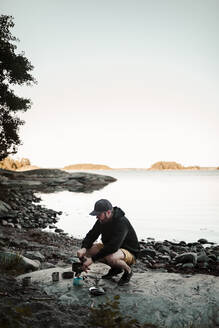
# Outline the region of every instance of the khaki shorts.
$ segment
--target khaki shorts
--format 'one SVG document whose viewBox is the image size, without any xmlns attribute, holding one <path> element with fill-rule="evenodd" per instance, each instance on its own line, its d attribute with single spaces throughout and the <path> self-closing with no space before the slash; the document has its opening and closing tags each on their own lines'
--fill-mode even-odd
<svg viewBox="0 0 219 328">
<path fill-rule="evenodd" d="M 125 264 L 131 265 L 136 263 L 136 260 L 134 255 L 127 250 L 122 248 L 121 249 L 122 253 L 123 252 L 125 257 L 124 260 L 127 263 Z M 94 244 L 99 250 L 103 248 L 104 245 L 101 243 L 96 243 Z"/>
</svg>

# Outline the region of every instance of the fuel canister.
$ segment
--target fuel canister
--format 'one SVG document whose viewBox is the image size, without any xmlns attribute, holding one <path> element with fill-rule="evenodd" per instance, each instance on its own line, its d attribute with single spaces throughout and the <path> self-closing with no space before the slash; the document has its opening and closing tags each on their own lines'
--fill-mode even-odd
<svg viewBox="0 0 219 328">
<path fill-rule="evenodd" d="M 82 286 L 83 284 L 83 278 L 81 277 L 74 277 L 73 281 L 73 285 L 76 286 Z"/>
</svg>

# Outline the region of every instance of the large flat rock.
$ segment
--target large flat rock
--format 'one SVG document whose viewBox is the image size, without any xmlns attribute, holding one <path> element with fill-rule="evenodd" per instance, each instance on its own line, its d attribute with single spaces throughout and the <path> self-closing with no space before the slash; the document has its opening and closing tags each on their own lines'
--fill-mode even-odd
<svg viewBox="0 0 219 328">
<path fill-rule="evenodd" d="M 116 179 L 107 175 L 96 174 L 92 173 L 80 172 L 67 172 L 63 170 L 55 169 L 39 169 L 21 172 L 18 172 L 0 169 L 0 184 L 3 188 L 8 187 L 18 188 L 23 185 L 26 189 L 30 189 L 35 190 L 41 192 L 50 192 L 61 191 L 66 190 L 74 192 L 90 192 L 101 189 L 110 183 L 116 181 Z"/>
<path fill-rule="evenodd" d="M 123 314 L 131 315 L 143 323 L 154 325 L 157 327 L 176 328 L 187 327 L 200 328 L 219 327 L 219 278 L 214 276 L 197 274 L 198 275 L 182 275 L 173 273 L 153 272 L 149 271 L 142 273 L 135 273 L 130 281 L 129 285 L 119 287 L 117 284 L 119 277 L 115 278 L 113 282 L 100 279 L 103 274 L 108 271 L 108 267 L 99 263 L 93 265 L 81 287 L 73 286 L 72 279 L 62 279 L 61 274 L 64 271 L 71 271 L 71 268 L 60 268 L 38 271 L 17 277 L 20 279 L 28 275 L 32 277 L 32 282 L 37 282 L 41 285 L 48 295 L 53 295 L 59 298 L 60 302 L 68 304 L 82 304 L 92 306 L 101 302 L 106 302 L 106 297 L 112 300 L 115 295 L 120 295 L 120 308 Z M 103 287 L 106 293 L 102 296 L 93 297 L 89 292 L 89 287 L 94 286 L 98 281 L 98 286 Z M 52 283 L 52 272 L 60 271 L 60 282 Z"/>
</svg>

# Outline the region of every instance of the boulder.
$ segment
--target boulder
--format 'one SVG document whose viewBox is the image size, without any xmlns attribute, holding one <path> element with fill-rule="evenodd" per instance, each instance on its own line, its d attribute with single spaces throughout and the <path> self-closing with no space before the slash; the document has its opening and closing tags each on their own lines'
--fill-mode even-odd
<svg viewBox="0 0 219 328">
<path fill-rule="evenodd" d="M 2 227 L 3 226 L 7 226 L 8 222 L 5 220 L 1 220 Z"/>
<path fill-rule="evenodd" d="M 139 257 L 143 257 L 147 255 L 148 255 L 153 258 L 155 258 L 156 254 L 156 251 L 152 249 L 148 248 L 144 248 L 146 249 L 142 249 L 139 254 Z"/>
<path fill-rule="evenodd" d="M 0 217 L 4 217 L 7 216 L 7 215 L 11 209 L 10 205 L 9 205 L 3 201 L 1 199 L 0 201 Z"/>
<path fill-rule="evenodd" d="M 206 239 L 202 238 L 198 240 L 199 243 L 204 244 L 208 244 L 208 241 Z"/>
<path fill-rule="evenodd" d="M 6 224 L 8 225 L 7 226 L 11 228 L 14 228 L 14 224 L 10 222 Z"/>
<path fill-rule="evenodd" d="M 12 266 L 13 265 L 17 271 L 25 272 L 34 271 L 38 270 L 40 268 L 40 264 L 38 261 L 34 261 L 23 256 L 17 253 L 15 253 L 8 251 L 0 251 L 0 262 L 1 264 L 6 266 L 8 265 Z"/>
<path fill-rule="evenodd" d="M 174 260 L 178 263 L 191 263 L 196 264 L 197 262 L 197 254 L 195 253 L 189 252 L 191 253 L 184 253 L 177 256 L 176 256 Z"/>
<path fill-rule="evenodd" d="M 37 260 L 41 262 L 45 261 L 45 256 L 43 255 L 38 251 L 26 251 L 24 254 L 24 256 L 28 258 L 33 260 Z"/>
<path fill-rule="evenodd" d="M 194 264 L 192 263 L 184 263 L 182 266 L 183 269 L 187 269 L 185 268 L 189 269 L 193 269 L 194 268 Z"/>
<path fill-rule="evenodd" d="M 200 254 L 197 256 L 197 262 L 209 262 L 210 258 L 204 253 Z"/>
<path fill-rule="evenodd" d="M 158 246 L 157 250 L 163 254 L 169 254 L 170 252 L 170 251 L 169 247 L 168 247 L 164 245 L 159 245 L 161 246 Z"/>
<path fill-rule="evenodd" d="M 216 255 L 217 256 L 219 256 L 219 245 L 215 246 L 212 248 L 212 253 Z"/>
</svg>

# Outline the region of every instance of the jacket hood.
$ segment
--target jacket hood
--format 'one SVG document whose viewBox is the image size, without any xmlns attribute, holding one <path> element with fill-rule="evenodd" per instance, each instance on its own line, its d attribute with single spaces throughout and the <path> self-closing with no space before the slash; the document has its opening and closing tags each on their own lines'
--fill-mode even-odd
<svg viewBox="0 0 219 328">
<path fill-rule="evenodd" d="M 125 214 L 125 213 L 121 208 L 117 207 L 113 207 L 113 212 L 114 210 L 113 217 L 115 218 L 119 218 L 124 216 Z"/>
</svg>

